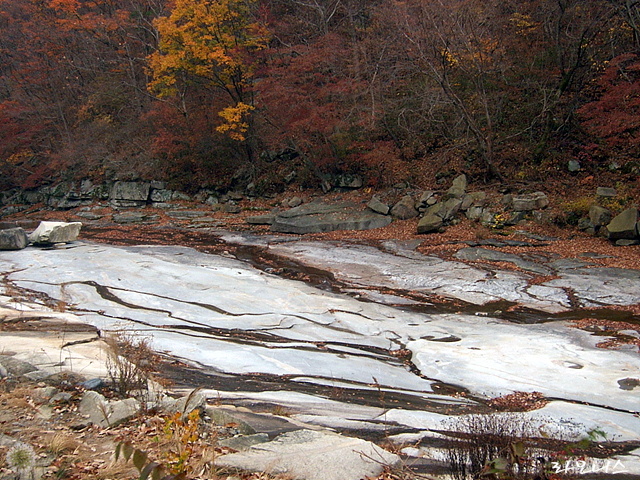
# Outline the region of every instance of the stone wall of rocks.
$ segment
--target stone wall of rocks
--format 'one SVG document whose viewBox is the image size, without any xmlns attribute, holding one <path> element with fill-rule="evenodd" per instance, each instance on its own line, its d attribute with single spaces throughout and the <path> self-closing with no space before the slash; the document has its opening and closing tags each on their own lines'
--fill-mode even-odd
<svg viewBox="0 0 640 480">
<path fill-rule="evenodd" d="M 498 229 L 516 225 L 529 217 L 541 222 L 544 218 L 543 210 L 549 206 L 549 197 L 542 192 L 515 195 L 509 194 L 491 198 L 484 191 L 468 192 L 467 176 L 461 175 L 453 179 L 450 188 L 443 193 L 429 191 L 407 194 L 394 204 L 387 204 L 378 196 L 373 196 L 366 207 L 376 214 L 399 220 L 418 218 L 417 231 L 422 234 L 441 232 L 448 226 L 456 223 L 464 216 L 485 226 Z M 28 191 L 13 190 L 0 193 L 0 217 L 13 215 L 41 203 L 48 208 L 59 210 L 88 207 L 77 214 L 89 220 L 99 219 L 89 207 L 97 204 L 122 209 L 149 206 L 171 209 L 180 207 L 178 201 L 193 201 L 208 205 L 228 213 L 239 213 L 241 208 L 236 204 L 245 197 L 238 192 L 220 192 L 206 188 L 193 195 L 169 189 L 163 181 L 116 181 L 97 185 L 86 179 L 76 183 L 70 182 Z M 616 216 L 609 210 L 599 204 L 601 199 L 614 198 L 618 195 L 614 188 L 598 187 L 596 197 L 587 217 L 580 219 L 578 227 L 592 234 L 604 236 L 618 245 L 632 245 L 640 243 L 639 210 L 634 206 Z M 24 248 L 29 242 L 24 231 L 13 231 L 5 226 L 0 232 L 0 249 Z M 116 223 L 141 223 L 154 220 L 146 218 L 144 212 L 126 212 L 113 215 Z M 344 189 L 356 189 L 363 186 L 361 177 L 343 177 L 337 185 Z M 294 197 L 283 202 L 283 207 L 299 207 L 304 201 L 298 197 Z M 261 215 L 259 223 L 273 223 L 274 213 L 266 220 Z M 366 228 L 376 228 L 376 224 L 367 224 Z"/>
<path fill-rule="evenodd" d="M 7 206 L 11 207 L 4 208 L 1 215 L 11 215 L 26 209 L 33 205 L 43 203 L 46 207 L 58 210 L 65 210 L 94 204 L 98 202 L 107 202 L 111 207 L 120 208 L 140 207 L 148 205 L 170 207 L 172 202 L 183 200 L 212 204 L 218 204 L 224 196 L 218 192 L 208 189 L 204 189 L 192 196 L 178 191 L 167 189 L 165 182 L 151 181 L 119 181 L 96 185 L 86 178 L 80 182 L 65 182 L 58 185 L 27 191 L 14 190 L 0 193 L 0 207 Z M 225 194 L 229 198 L 235 194 Z"/>
<path fill-rule="evenodd" d="M 515 225 L 526 218 L 546 208 L 549 204 L 549 200 L 546 194 L 542 192 L 518 195 L 505 195 L 498 198 L 490 199 L 486 192 L 481 191 L 473 192 L 467 192 L 467 179 L 465 175 L 460 175 L 454 179 L 450 188 L 443 195 L 433 191 L 424 191 L 418 198 L 408 194 L 392 206 L 387 205 L 378 198 L 374 196 L 367 206 L 373 211 L 402 220 L 419 217 L 417 228 L 418 233 L 424 234 L 442 232 L 448 226 L 458 223 L 463 215 L 472 221 L 476 221 L 493 228 L 501 228 Z"/>
</svg>

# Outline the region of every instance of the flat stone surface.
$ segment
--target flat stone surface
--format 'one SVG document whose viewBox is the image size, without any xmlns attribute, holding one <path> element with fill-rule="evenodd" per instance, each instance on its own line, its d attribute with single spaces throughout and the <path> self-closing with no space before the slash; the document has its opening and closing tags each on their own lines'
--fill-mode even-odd
<svg viewBox="0 0 640 480">
<path fill-rule="evenodd" d="M 114 222 L 122 224 L 151 223 L 155 223 L 159 220 L 159 216 L 154 214 L 149 214 L 142 212 L 126 212 L 119 214 L 114 214 L 112 217 Z"/>
<path fill-rule="evenodd" d="M 517 255 L 478 247 L 470 247 L 459 250 L 453 257 L 461 260 L 501 262 L 507 262 L 512 263 L 523 270 L 531 272 L 540 275 L 552 275 L 552 270 L 543 266 L 536 262 L 528 261 Z"/>
<path fill-rule="evenodd" d="M 528 282 L 529 276 L 523 273 L 511 272 L 496 269 L 494 273 L 467 265 L 461 262 L 444 261 L 436 257 L 414 254 L 409 257 L 386 253 L 372 247 L 350 245 L 338 243 L 324 243 L 322 247 L 318 243 L 301 241 L 293 243 L 270 244 L 268 249 L 276 254 L 290 258 L 316 268 L 328 268 L 340 280 L 354 285 L 365 286 L 377 286 L 435 294 L 479 305 L 502 300 L 512 301 L 527 307 L 544 311 L 555 312 L 566 310 L 571 305 L 564 289 L 538 285 L 529 286 Z"/>
<path fill-rule="evenodd" d="M 219 457 L 216 462 L 217 466 L 238 468 L 243 470 L 273 474 L 284 474 L 296 479 L 313 480 L 360 480 L 366 477 L 375 477 L 381 473 L 384 465 L 393 465 L 399 461 L 399 457 L 378 447 L 373 443 L 332 433 L 307 430 L 299 430 L 281 435 L 271 442 L 253 446 L 244 452 Z"/>
<path fill-rule="evenodd" d="M 245 435 L 259 433 L 266 434 L 272 438 L 283 432 L 297 430 L 301 427 L 288 419 L 272 415 L 254 413 L 250 411 L 232 407 L 207 407 L 207 413 L 217 425 L 224 425 L 230 423 L 236 423 L 241 433 Z"/>
<path fill-rule="evenodd" d="M 166 212 L 167 216 L 176 219 L 185 220 L 189 220 L 201 217 L 203 217 L 210 212 L 205 211 L 191 210 L 175 210 Z"/>
<path fill-rule="evenodd" d="M 357 206 L 351 202 L 337 203 L 311 202 L 279 213 L 278 216 L 284 218 L 291 218 L 301 216 L 335 213 L 342 212 L 346 210 L 354 210 Z"/>
<path fill-rule="evenodd" d="M 531 325 L 510 323 L 495 318 L 461 314 L 424 313 L 351 298 L 261 272 L 242 262 L 181 247 L 115 247 L 79 242 L 74 249 L 44 251 L 33 247 L 0 255 L 0 269 L 14 286 L 80 307 L 77 316 L 103 330 L 122 329 L 138 330 L 142 324 L 154 350 L 164 351 L 212 373 L 273 375 L 286 380 L 288 386 L 335 388 L 353 392 L 357 395 L 402 394 L 415 405 L 434 402 L 454 408 L 469 400 L 439 394 L 432 389 L 433 380 L 464 387 L 473 395 L 490 397 L 520 391 L 538 391 L 550 397 L 602 406 L 603 412 L 612 409 L 637 411 L 637 388 L 623 389 L 620 380 L 637 377 L 640 365 L 637 349 L 608 350 L 595 347 L 603 338 L 558 322 Z M 560 306 L 567 309 L 565 288 L 572 288 L 579 298 L 638 302 L 640 274 L 632 270 L 577 268 L 560 271 L 556 283 L 528 286 L 529 275 L 480 268 L 419 254 L 407 245 L 389 243 L 384 249 L 337 243 L 318 243 L 247 237 L 247 243 L 269 246 L 269 251 L 332 271 L 353 288 L 381 287 L 387 291 L 415 291 L 483 301 L 509 299 L 522 305 L 534 305 L 541 310 Z M 292 392 L 217 392 L 209 397 L 256 403 L 274 403 L 333 425 L 340 416 L 347 422 L 375 422 L 385 411 Z M 387 351 L 408 348 L 421 377 Z M 15 345 L 16 339 L 34 332 L 16 332 L 7 345 Z M 59 359 L 60 341 L 48 357 Z"/>
<path fill-rule="evenodd" d="M 229 438 L 218 440 L 217 443 L 219 446 L 232 448 L 232 449 L 240 451 L 246 450 L 255 445 L 261 444 L 265 443 L 269 441 L 269 435 L 262 433 L 247 435 L 241 435 Z"/>
<path fill-rule="evenodd" d="M 340 211 L 331 213 L 285 216 L 286 212 L 282 214 L 276 215 L 271 225 L 271 230 L 275 232 L 300 234 L 328 232 L 338 230 L 365 230 L 384 227 L 390 224 L 392 220 L 391 217 L 379 214 L 372 211 L 342 210 Z"/>
<path fill-rule="evenodd" d="M 272 213 L 267 213 L 269 214 L 257 215 L 251 216 L 246 218 L 246 222 L 250 224 L 257 225 L 270 225 L 275 221 L 276 214 Z"/>
</svg>

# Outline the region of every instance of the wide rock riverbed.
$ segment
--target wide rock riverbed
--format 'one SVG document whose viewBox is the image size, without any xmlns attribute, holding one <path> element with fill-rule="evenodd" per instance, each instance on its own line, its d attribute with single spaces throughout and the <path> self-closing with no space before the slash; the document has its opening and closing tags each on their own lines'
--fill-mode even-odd
<svg viewBox="0 0 640 480">
<path fill-rule="evenodd" d="M 421 255 L 404 245 L 389 242 L 382 250 L 370 246 L 315 242 L 301 242 L 219 233 L 225 241 L 267 249 L 271 254 L 331 272 L 343 284 L 340 293 L 280 277 L 236 259 L 175 246 L 140 246 L 120 247 L 82 242 L 55 249 L 30 248 L 0 254 L 3 295 L 20 292 L 36 301 L 56 301 L 99 330 L 126 330 L 149 337 L 153 348 L 198 368 L 192 382 L 205 386 L 210 397 L 233 399 L 235 403 L 278 405 L 300 420 L 342 430 L 402 433 L 444 429 L 449 415 L 486 411 L 485 400 L 515 392 L 539 392 L 551 401 L 544 408 L 527 414 L 550 435 L 563 430 L 578 438 L 597 427 L 617 441 L 640 441 L 640 356 L 636 345 L 604 350 L 595 346 L 604 339 L 551 316 L 587 306 L 640 303 L 640 275 L 637 271 L 587 268 L 586 262 L 540 262 L 541 268 L 549 269 L 549 281 L 531 285 L 529 273 L 476 268 L 465 263 Z M 492 302 L 527 307 L 526 323 L 508 321 L 485 307 Z M 466 306 L 459 311 L 431 308 L 429 295 L 461 300 Z M 639 458 L 626 458 L 627 469 Z M 537 314 L 543 323 L 530 322 Z"/>
</svg>

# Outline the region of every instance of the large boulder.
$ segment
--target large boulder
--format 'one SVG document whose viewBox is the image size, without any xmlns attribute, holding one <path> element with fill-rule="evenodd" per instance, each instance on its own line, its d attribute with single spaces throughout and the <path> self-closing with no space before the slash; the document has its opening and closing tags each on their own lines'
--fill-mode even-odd
<svg viewBox="0 0 640 480">
<path fill-rule="evenodd" d="M 387 215 L 389 213 L 390 207 L 385 203 L 380 200 L 378 196 L 373 196 L 367 205 L 368 208 L 375 212 L 383 215 Z"/>
<path fill-rule="evenodd" d="M 622 212 L 611 220 L 611 222 L 606 226 L 607 236 L 612 241 L 624 239 L 625 240 L 629 239 L 630 240 L 634 239 L 638 236 L 637 227 L 639 213 L 637 208 L 631 207 Z"/>
<path fill-rule="evenodd" d="M 4 229 L 0 230 L 0 250 L 19 250 L 25 248 L 28 244 L 28 238 L 24 230 L 20 227 L 14 227 L 16 228 Z"/>
<path fill-rule="evenodd" d="M 29 242 L 35 245 L 47 245 L 59 243 L 69 243 L 75 241 L 79 234 L 82 224 L 81 222 L 56 222 L 42 221 L 35 231 L 28 235 Z"/>
<path fill-rule="evenodd" d="M 612 219 L 612 213 L 607 209 L 603 207 L 596 205 L 590 206 L 589 215 L 589 219 L 591 224 L 595 227 L 601 227 L 606 225 L 610 223 Z"/>
<path fill-rule="evenodd" d="M 129 398 L 117 401 L 110 401 L 100 394 L 94 391 L 85 391 L 79 406 L 80 413 L 86 416 L 89 424 L 93 424 L 105 428 L 114 427 L 136 416 L 140 410 L 141 406 L 139 402 L 133 398 Z"/>
<path fill-rule="evenodd" d="M 405 220 L 417 217 L 419 214 L 415 207 L 415 201 L 410 195 L 406 195 L 392 207 L 390 212 L 393 217 L 401 220 Z"/>
<path fill-rule="evenodd" d="M 453 180 L 452 185 L 448 190 L 445 195 L 445 197 L 452 198 L 463 198 L 466 192 L 467 184 L 467 180 L 466 175 L 462 174 L 457 177 Z"/>
<path fill-rule="evenodd" d="M 536 192 L 534 193 L 514 196 L 512 200 L 512 209 L 515 211 L 531 211 L 546 208 L 549 204 L 549 200 L 546 194 L 542 192 Z"/>
</svg>

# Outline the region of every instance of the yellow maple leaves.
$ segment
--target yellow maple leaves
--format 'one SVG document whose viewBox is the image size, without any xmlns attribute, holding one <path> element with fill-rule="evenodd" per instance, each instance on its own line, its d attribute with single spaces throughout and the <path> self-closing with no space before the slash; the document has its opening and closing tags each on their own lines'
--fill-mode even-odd
<svg viewBox="0 0 640 480">
<path fill-rule="evenodd" d="M 251 88 L 255 67 L 251 59 L 251 53 L 266 47 L 269 37 L 268 31 L 251 17 L 257 4 L 256 0 L 177 0 L 170 16 L 157 19 L 155 23 L 160 37 L 159 49 L 149 57 L 149 65 L 152 76 L 149 89 L 161 97 L 177 96 L 190 84 L 204 85 L 228 96 L 233 105 L 224 109 L 219 114 L 226 121 L 217 130 L 228 134 L 234 139 L 243 140 L 249 125 L 244 120 L 252 109 L 249 92 Z"/>
<path fill-rule="evenodd" d="M 238 102 L 235 106 L 226 107 L 217 114 L 226 121 L 215 129 L 222 133 L 227 133 L 233 140 L 244 141 L 246 137 L 245 136 L 249 128 L 249 125 L 246 119 L 250 111 L 254 110 L 253 106 L 246 104 L 242 102 Z"/>
</svg>

